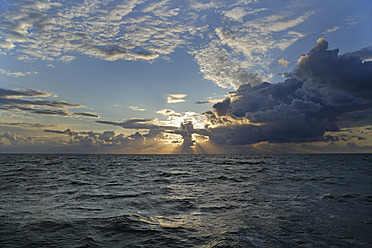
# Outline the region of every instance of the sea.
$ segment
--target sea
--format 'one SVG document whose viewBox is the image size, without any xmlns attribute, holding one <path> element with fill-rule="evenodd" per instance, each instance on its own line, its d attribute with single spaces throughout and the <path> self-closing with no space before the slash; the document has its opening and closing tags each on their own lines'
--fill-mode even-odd
<svg viewBox="0 0 372 248">
<path fill-rule="evenodd" d="M 13 154 L 0 154 L 0 247 L 194 247 L 372 247 L 372 154 L 336 155 L 139 155 Z"/>
</svg>

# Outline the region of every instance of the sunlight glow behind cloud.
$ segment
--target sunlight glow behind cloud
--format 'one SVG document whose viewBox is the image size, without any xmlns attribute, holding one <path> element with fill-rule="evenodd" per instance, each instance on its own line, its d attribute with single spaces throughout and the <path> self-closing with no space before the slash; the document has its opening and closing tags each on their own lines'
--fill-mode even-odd
<svg viewBox="0 0 372 248">
<path fill-rule="evenodd" d="M 344 149 L 362 147 L 365 151 L 371 138 L 371 71 L 372 50 L 370 46 L 371 29 L 369 20 L 371 3 L 357 0 L 353 3 L 345 1 L 335 4 L 317 0 L 307 3 L 302 1 L 226 0 L 217 1 L 187 0 L 94 0 L 90 1 L 54 0 L 21 0 L 1 2 L 0 25 L 0 57 L 2 61 L 0 75 L 3 85 L 0 89 L 0 149 L 42 149 L 49 146 L 51 150 L 95 152 L 100 151 L 160 153 L 165 152 L 191 153 L 201 148 L 198 143 L 215 150 L 237 152 L 246 149 L 271 149 L 285 144 L 297 148 L 321 144 Z M 341 49 L 329 49 L 327 40 L 336 46 Z M 278 75 L 285 77 L 284 82 L 278 82 Z"/>
</svg>

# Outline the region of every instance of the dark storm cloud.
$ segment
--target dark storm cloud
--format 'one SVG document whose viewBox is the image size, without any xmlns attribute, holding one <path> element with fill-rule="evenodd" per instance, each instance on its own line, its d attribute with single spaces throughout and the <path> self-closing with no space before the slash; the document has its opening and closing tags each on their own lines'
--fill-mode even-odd
<svg viewBox="0 0 372 248">
<path fill-rule="evenodd" d="M 328 42 L 323 39 L 319 39 L 317 45 L 312 49 L 308 55 L 301 56 L 296 69 L 289 75 L 305 83 L 304 87 L 309 87 L 309 89 L 318 88 L 325 86 L 328 88 L 326 94 L 332 94 L 331 98 L 338 94 L 342 94 L 342 96 L 350 95 L 354 97 L 362 97 L 367 99 L 371 99 L 372 88 L 371 86 L 372 72 L 371 68 L 372 66 L 370 62 L 362 63 L 362 61 L 359 57 L 350 55 L 338 55 L 339 49 L 327 50 L 328 46 Z M 359 104 L 360 99 L 356 100 Z"/>
<path fill-rule="evenodd" d="M 274 143 L 291 142 L 326 141 L 334 139 L 330 136 L 325 136 L 326 131 L 336 131 L 343 127 L 343 122 L 355 127 L 364 125 L 367 119 L 371 124 L 372 92 L 372 62 L 363 61 L 358 57 L 350 55 L 338 55 L 338 49 L 328 51 L 328 43 L 323 39 L 319 39 L 316 46 L 306 55 L 301 56 L 296 69 L 291 73 L 287 74 L 287 81 L 275 84 L 263 83 L 253 87 L 248 84 L 240 86 L 236 92 L 232 93 L 223 102 L 215 104 L 212 111 L 206 113 L 212 128 L 208 129 L 211 140 L 221 144 L 243 145 L 256 143 L 265 141 Z"/>
<path fill-rule="evenodd" d="M 344 56 L 354 56 L 358 57 L 362 60 L 368 61 L 372 60 L 372 46 L 366 48 L 364 48 L 360 50 L 353 52 L 344 54 Z"/>
</svg>

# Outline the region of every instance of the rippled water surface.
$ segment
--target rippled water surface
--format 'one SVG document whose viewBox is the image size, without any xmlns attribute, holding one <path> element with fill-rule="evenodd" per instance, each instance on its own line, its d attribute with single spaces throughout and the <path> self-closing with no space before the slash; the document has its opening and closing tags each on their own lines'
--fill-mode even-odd
<svg viewBox="0 0 372 248">
<path fill-rule="evenodd" d="M 0 247 L 372 247 L 372 155 L 140 155 L 11 155 L 1 154 L 0 162 Z"/>
</svg>

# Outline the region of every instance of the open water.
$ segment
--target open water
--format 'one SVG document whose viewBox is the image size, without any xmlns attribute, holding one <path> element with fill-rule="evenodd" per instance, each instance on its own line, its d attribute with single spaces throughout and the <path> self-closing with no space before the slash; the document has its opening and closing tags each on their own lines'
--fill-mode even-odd
<svg viewBox="0 0 372 248">
<path fill-rule="evenodd" d="M 0 159 L 0 247 L 290 247 L 372 247 L 372 155 L 178 155 L 13 155 L 1 154 Z"/>
</svg>

